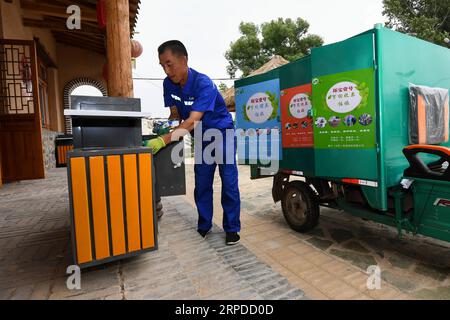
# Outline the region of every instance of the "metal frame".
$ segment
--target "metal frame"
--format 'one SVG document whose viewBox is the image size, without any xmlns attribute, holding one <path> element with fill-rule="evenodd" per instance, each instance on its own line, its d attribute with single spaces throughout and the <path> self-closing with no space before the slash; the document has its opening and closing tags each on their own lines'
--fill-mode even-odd
<svg viewBox="0 0 450 320">
<path fill-rule="evenodd" d="M 377 118 L 377 135 L 378 141 L 377 146 L 378 156 L 379 182 L 379 186 L 381 202 L 381 206 L 383 209 L 387 209 L 386 175 L 385 159 L 384 154 L 384 147 L 383 149 L 385 139 L 384 135 L 383 124 L 384 119 L 381 115 L 381 107 L 384 103 L 383 95 L 384 89 L 382 82 L 380 80 L 380 76 L 382 72 L 383 61 L 381 52 L 382 50 L 380 38 L 380 31 L 381 25 L 376 25 L 374 36 L 375 62 L 374 60 L 375 67 L 376 79 L 375 83 L 376 97 L 376 104 L 379 108 L 376 108 Z"/>
</svg>

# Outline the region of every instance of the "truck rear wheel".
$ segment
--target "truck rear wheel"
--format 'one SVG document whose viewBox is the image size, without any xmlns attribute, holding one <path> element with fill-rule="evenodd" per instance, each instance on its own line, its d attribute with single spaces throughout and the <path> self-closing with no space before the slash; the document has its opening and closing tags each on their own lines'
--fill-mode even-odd
<svg viewBox="0 0 450 320">
<path fill-rule="evenodd" d="M 282 202 L 281 200 L 283 214 L 289 226 L 294 230 L 298 232 L 306 232 L 314 228 L 318 223 L 320 212 L 318 198 L 312 189 L 305 183 L 301 181 L 292 181 L 286 185 L 283 191 Z"/>
</svg>

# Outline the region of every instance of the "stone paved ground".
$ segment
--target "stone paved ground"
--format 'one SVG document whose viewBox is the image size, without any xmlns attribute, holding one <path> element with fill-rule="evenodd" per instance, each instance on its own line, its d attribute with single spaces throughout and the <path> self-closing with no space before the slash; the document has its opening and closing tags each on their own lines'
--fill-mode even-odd
<svg viewBox="0 0 450 320">
<path fill-rule="evenodd" d="M 287 279 L 258 258 L 243 245 L 228 247 L 224 245 L 223 232 L 215 226 L 212 233 L 205 240 L 196 233 L 196 212 L 183 197 L 168 198 L 164 201 L 165 213 L 159 224 L 159 250 L 141 255 L 137 257 L 82 271 L 81 290 L 68 290 L 66 286 L 66 269 L 71 263 L 68 201 L 65 169 L 57 169 L 49 172 L 47 180 L 28 181 L 5 185 L 0 191 L 0 299 L 184 299 L 306 299 L 304 292 L 292 284 Z"/>
<path fill-rule="evenodd" d="M 289 229 L 282 216 L 280 205 L 271 201 L 271 179 L 250 181 L 248 167 L 240 167 L 240 187 L 242 199 L 242 245 L 226 248 L 221 230 L 220 179 L 215 179 L 215 228 L 205 241 L 195 233 L 196 215 L 193 205 L 193 168 L 188 164 L 187 169 L 187 196 L 164 199 L 165 214 L 160 222 L 159 250 L 130 259 L 82 271 L 82 291 L 69 291 L 66 287 L 66 268 L 71 262 L 68 201 L 65 168 L 50 171 L 46 180 L 28 181 L 6 185 L 0 189 L 0 299 L 263 299 L 409 299 L 450 299 L 450 245 L 424 237 L 408 237 L 398 241 L 395 230 L 376 223 L 361 220 L 335 210 L 321 209 L 320 226 L 306 234 L 299 234 Z M 368 290 L 366 268 L 376 263 L 382 270 L 381 290 Z"/>
<path fill-rule="evenodd" d="M 316 299 L 450 299 L 450 244 L 421 236 L 407 236 L 402 240 L 398 239 L 396 230 L 387 226 L 353 217 L 337 210 L 322 208 L 319 226 L 307 234 L 300 234 L 290 229 L 283 218 L 280 203 L 274 205 L 271 195 L 271 179 L 249 180 L 249 167 L 241 166 L 239 170 L 239 180 L 242 204 L 242 243 L 260 258 L 298 287 L 302 289 L 309 298 Z M 367 266 L 376 265 L 381 269 L 381 290 L 367 290 Z M 215 178 L 215 223 L 221 226 L 222 212 L 220 201 L 220 177 Z M 193 166 L 187 166 L 188 191 L 187 196 L 190 202 L 194 203 L 192 195 L 194 182 Z"/>
</svg>

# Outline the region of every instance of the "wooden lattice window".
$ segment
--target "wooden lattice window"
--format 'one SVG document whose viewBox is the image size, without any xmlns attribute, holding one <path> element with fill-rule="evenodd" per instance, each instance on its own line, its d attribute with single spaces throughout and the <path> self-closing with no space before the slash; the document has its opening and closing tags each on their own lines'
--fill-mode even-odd
<svg viewBox="0 0 450 320">
<path fill-rule="evenodd" d="M 33 96 L 33 85 L 36 75 L 32 59 L 32 47 L 28 45 L 23 45 L 18 42 L 17 44 L 13 43 L 4 44 L 0 44 L 0 114 L 5 115 L 27 115 L 34 114 L 35 110 L 35 102 Z"/>
</svg>

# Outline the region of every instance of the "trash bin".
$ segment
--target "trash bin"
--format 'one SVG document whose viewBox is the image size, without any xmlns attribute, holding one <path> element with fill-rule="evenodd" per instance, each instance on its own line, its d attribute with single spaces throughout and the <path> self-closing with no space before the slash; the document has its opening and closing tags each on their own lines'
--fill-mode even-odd
<svg viewBox="0 0 450 320">
<path fill-rule="evenodd" d="M 156 198 L 159 199 L 162 197 L 185 195 L 186 193 L 185 165 L 184 160 L 184 155 L 181 151 L 184 147 L 184 140 L 171 143 L 154 155 L 156 194 Z M 146 135 L 142 137 L 144 141 L 153 139 L 157 137 L 157 135 Z M 177 153 L 173 155 L 178 159 L 172 159 L 172 152 Z"/>
<path fill-rule="evenodd" d="M 60 168 L 63 167 L 67 167 L 67 153 L 71 150 L 73 150 L 73 137 L 70 135 L 61 135 L 55 138 L 55 151 L 56 167 Z"/>
<path fill-rule="evenodd" d="M 155 210 L 155 194 L 154 161 L 151 149 L 142 147 L 142 139 L 141 118 L 149 115 L 141 112 L 140 99 L 122 98 L 72 96 L 70 109 L 65 111 L 65 115 L 72 118 L 74 149 L 68 153 L 68 176 L 73 252 L 74 262 L 82 268 L 114 261 L 157 249 L 157 222 Z"/>
</svg>

